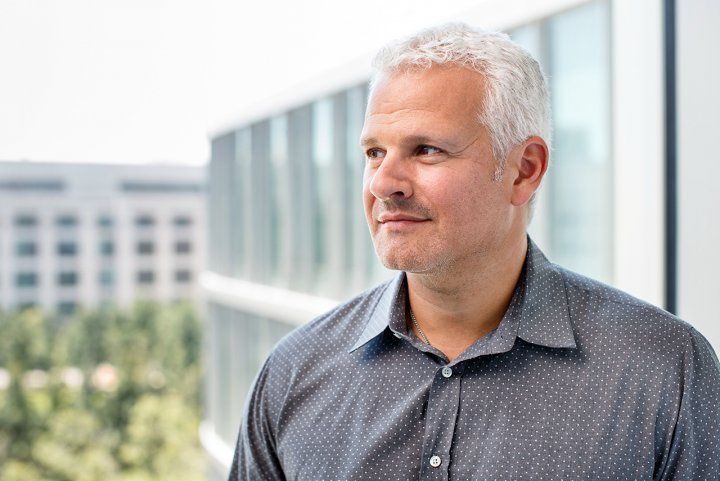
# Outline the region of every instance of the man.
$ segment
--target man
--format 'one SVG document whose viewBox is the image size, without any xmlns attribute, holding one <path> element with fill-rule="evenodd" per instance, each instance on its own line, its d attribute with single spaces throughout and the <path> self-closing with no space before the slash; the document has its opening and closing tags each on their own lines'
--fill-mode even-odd
<svg viewBox="0 0 720 481">
<path fill-rule="evenodd" d="M 276 346 L 257 377 L 245 411 L 230 479 L 235 480 L 600 480 L 697 480 L 720 479 L 720 372 L 717 358 L 706 340 L 689 325 L 671 315 L 619 291 L 549 263 L 526 233 L 532 200 L 546 172 L 549 156 L 550 129 L 547 86 L 536 60 L 502 34 L 480 32 L 459 24 L 434 28 L 386 47 L 378 55 L 361 142 L 366 155 L 364 198 L 366 216 L 378 256 L 387 267 L 401 271 L 394 280 L 370 290 L 290 334 Z"/>
</svg>

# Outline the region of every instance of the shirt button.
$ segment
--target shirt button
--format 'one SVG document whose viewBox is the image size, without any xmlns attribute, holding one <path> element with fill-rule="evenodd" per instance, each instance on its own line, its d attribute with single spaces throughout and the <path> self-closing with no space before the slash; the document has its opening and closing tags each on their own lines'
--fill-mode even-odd
<svg viewBox="0 0 720 481">
<path fill-rule="evenodd" d="M 444 367 L 441 372 L 442 372 L 442 375 L 446 378 L 450 378 L 452 375 L 452 369 L 449 367 Z"/>
<path fill-rule="evenodd" d="M 441 463 L 441 459 L 439 456 L 435 455 L 430 458 L 430 465 L 433 467 L 439 467 Z"/>
</svg>

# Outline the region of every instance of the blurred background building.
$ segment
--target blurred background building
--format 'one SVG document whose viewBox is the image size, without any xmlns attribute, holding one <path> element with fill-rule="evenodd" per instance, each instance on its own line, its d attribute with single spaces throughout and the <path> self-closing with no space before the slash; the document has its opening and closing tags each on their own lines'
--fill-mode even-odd
<svg viewBox="0 0 720 481">
<path fill-rule="evenodd" d="M 205 263 L 205 226 L 206 208 L 205 168 L 182 165 L 151 165 L 87 164 L 0 161 L 0 306 L 5 310 L 37 306 L 47 312 L 67 316 L 80 307 L 90 309 L 105 303 L 126 307 L 139 298 L 168 302 L 196 298 L 197 290 L 196 280 Z"/>
<path fill-rule="evenodd" d="M 707 45 L 720 44 L 720 35 L 712 26 L 720 20 L 720 7 L 705 0 L 674 2 L 592 0 L 486 1 L 442 20 L 455 20 L 506 31 L 539 59 L 549 79 L 555 131 L 550 171 L 540 194 L 530 234 L 552 261 L 620 288 L 654 304 L 667 307 L 692 323 L 720 348 L 717 308 L 709 301 L 720 286 L 715 272 L 720 262 L 716 246 L 720 238 L 720 222 L 714 208 L 720 201 L 720 193 L 707 173 L 714 171 L 710 140 L 718 124 L 707 117 L 720 107 L 720 96 L 714 87 L 720 79 L 720 59 L 707 57 Z M 367 97 L 371 52 L 362 58 L 346 58 L 344 66 L 246 108 L 213 134 L 209 179 L 209 264 L 200 281 L 206 304 L 206 415 L 200 438 L 213 463 L 213 480 L 226 478 L 246 394 L 261 363 L 279 337 L 347 298 L 392 275 L 377 262 L 363 216 L 360 189 L 364 158 L 358 143 Z M 400 33 L 375 30 L 369 25 L 367 31 L 386 40 Z"/>
</svg>

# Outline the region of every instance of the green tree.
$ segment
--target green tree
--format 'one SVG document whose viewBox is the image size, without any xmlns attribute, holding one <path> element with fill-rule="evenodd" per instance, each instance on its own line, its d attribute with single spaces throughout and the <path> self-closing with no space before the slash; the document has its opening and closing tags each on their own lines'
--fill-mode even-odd
<svg viewBox="0 0 720 481">
<path fill-rule="evenodd" d="M 185 303 L 165 306 L 149 302 L 139 302 L 129 311 L 108 308 L 80 314 L 71 320 L 46 319 L 37 311 L 0 315 L 0 366 L 12 376 L 10 386 L 0 392 L 0 480 L 47 481 L 89 480 L 126 481 L 155 481 L 163 479 L 203 479 L 204 461 L 197 437 L 200 414 L 200 323 L 191 306 Z M 105 364 L 103 373 L 117 373 L 117 382 L 98 383 L 98 369 Z M 66 385 L 68 371 L 77 378 L 78 367 L 82 371 L 83 386 Z M 27 382 L 23 379 L 44 379 L 47 373 L 47 383 Z"/>
</svg>

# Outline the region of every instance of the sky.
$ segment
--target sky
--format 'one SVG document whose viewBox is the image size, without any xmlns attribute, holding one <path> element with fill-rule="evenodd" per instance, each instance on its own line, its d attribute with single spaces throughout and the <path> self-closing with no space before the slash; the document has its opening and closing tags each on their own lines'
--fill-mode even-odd
<svg viewBox="0 0 720 481">
<path fill-rule="evenodd" d="M 259 2 L 220 0 L 0 0 L 0 160 L 17 160 L 128 163 L 162 162 L 201 165 L 209 159 L 208 136 L 246 111 L 303 82 L 312 81 L 372 51 L 390 39 L 425 25 L 437 23 L 484 0 L 457 0 L 451 3 L 415 0 L 345 2 L 317 0 L 292 1 L 266 0 Z"/>
</svg>

